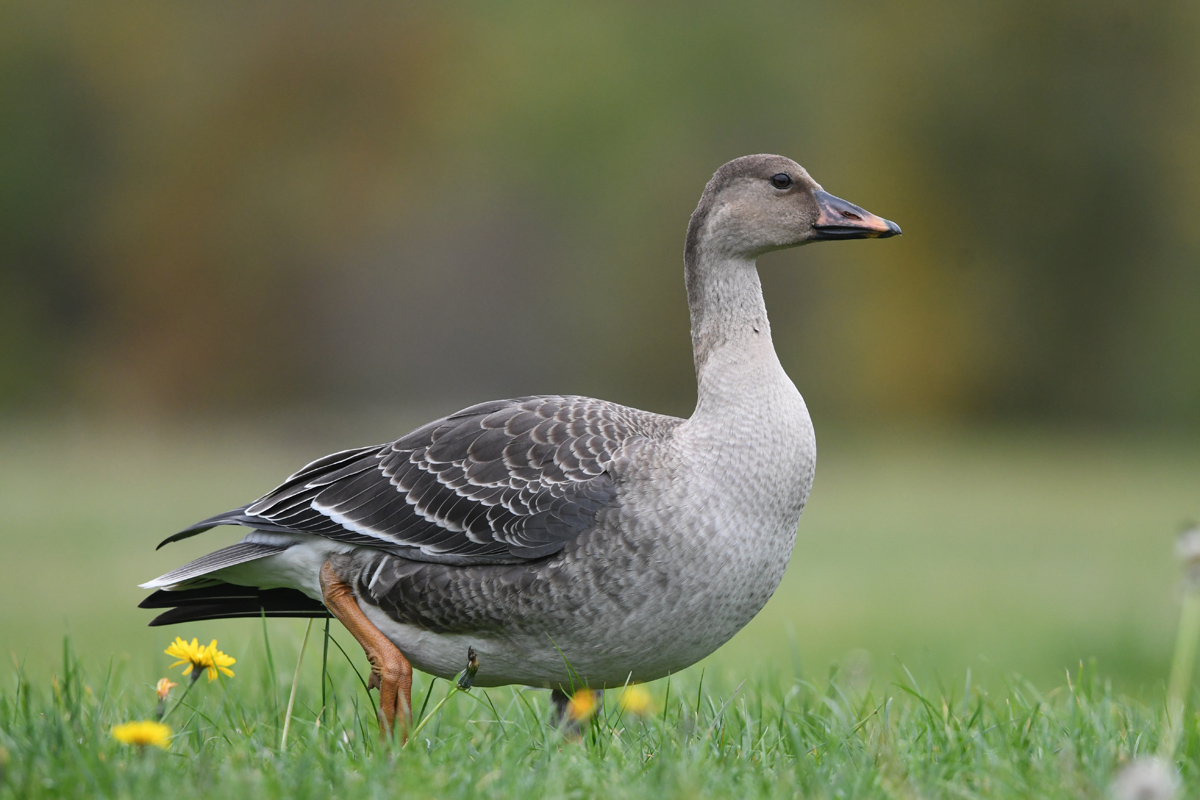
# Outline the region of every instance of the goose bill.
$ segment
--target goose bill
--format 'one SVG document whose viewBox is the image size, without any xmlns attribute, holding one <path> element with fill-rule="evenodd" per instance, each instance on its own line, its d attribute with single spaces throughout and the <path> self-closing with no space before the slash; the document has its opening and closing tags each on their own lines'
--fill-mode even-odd
<svg viewBox="0 0 1200 800">
<path fill-rule="evenodd" d="M 877 216 L 849 202 L 818 189 L 815 194 L 819 211 L 818 219 L 813 226 L 814 239 L 818 241 L 863 238 L 886 238 L 901 234 L 901 228 L 895 223 Z"/>
</svg>

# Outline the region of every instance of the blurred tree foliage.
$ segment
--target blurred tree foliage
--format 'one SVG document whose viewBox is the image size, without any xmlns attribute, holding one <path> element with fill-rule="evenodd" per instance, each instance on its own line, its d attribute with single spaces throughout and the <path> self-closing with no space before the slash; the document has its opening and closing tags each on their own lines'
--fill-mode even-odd
<svg viewBox="0 0 1200 800">
<path fill-rule="evenodd" d="M 851 7 L 798 2 L 541 4 L 75 4 L 20 1 L 0 7 L 0 406 L 225 411 L 286 403 L 399 403 L 557 391 L 589 393 L 687 414 L 693 389 L 681 271 L 683 229 L 706 179 L 724 160 L 750 152 L 780 152 L 800 159 L 826 188 L 902 224 L 899 240 L 820 246 L 765 258 L 762 267 L 779 352 L 816 412 L 829 416 L 965 416 L 1176 424 L 1196 419 L 1200 399 L 1200 4 L 1151 0 L 860 3 Z"/>
</svg>

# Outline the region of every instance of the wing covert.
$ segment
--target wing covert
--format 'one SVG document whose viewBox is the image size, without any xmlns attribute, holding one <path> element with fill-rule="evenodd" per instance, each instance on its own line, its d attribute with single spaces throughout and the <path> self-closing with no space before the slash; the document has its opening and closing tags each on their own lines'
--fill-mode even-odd
<svg viewBox="0 0 1200 800">
<path fill-rule="evenodd" d="M 337 540 L 377 547 L 411 559 L 451 563 L 512 563 L 551 555 L 592 524 L 601 510 L 617 502 L 617 489 L 611 469 L 622 452 L 648 436 L 642 412 L 587 397 L 545 396 L 483 403 L 423 426 L 390 444 L 344 451 L 313 462 L 246 509 L 237 523 L 266 530 L 313 533 Z"/>
</svg>

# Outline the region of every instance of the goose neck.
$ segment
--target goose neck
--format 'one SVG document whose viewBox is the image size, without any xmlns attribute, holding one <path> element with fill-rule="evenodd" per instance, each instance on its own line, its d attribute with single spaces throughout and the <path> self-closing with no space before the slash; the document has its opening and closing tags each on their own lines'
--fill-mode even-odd
<svg viewBox="0 0 1200 800">
<path fill-rule="evenodd" d="M 747 356 L 764 351 L 773 352 L 770 328 L 755 261 L 751 258 L 713 257 L 698 254 L 695 258 L 688 259 L 685 270 L 691 325 L 691 332 L 696 369 L 699 377 L 716 351 L 731 350 L 727 355 L 737 358 L 742 352 Z"/>
</svg>

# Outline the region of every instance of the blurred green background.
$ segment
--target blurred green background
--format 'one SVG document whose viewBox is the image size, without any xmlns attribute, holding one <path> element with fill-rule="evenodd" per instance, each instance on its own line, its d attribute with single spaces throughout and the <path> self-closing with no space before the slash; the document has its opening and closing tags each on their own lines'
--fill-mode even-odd
<svg viewBox="0 0 1200 800">
<path fill-rule="evenodd" d="M 1200 508 L 1200 4 L 1165 2 L 931 2 L 887 3 L 350 4 L 7 3 L 0 7 L 0 512 L 6 579 L 0 583 L 0 642 L 18 658 L 47 664 L 69 629 L 87 656 L 161 651 L 164 635 L 144 629 L 135 585 L 230 536 L 151 550 L 167 532 L 257 496 L 305 461 L 332 449 L 393 438 L 425 419 L 482 399 L 534 393 L 583 393 L 686 416 L 695 398 L 680 258 L 685 224 L 709 175 L 728 158 L 775 151 L 800 160 L 827 189 L 903 225 L 901 239 L 810 247 L 766 257 L 760 266 L 779 354 L 811 407 L 822 452 L 816 485 L 784 587 L 756 622 L 716 658 L 731 669 L 760 658 L 794 659 L 818 676 L 834 664 L 888 673 L 894 658 L 952 676 L 965 665 L 1052 681 L 1087 657 L 1130 687 L 1153 687 L 1165 674 L 1176 611 L 1172 537 Z M 253 636 L 244 623 L 214 623 L 189 635 Z"/>
</svg>

